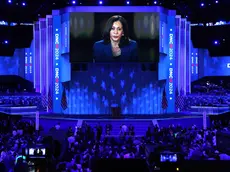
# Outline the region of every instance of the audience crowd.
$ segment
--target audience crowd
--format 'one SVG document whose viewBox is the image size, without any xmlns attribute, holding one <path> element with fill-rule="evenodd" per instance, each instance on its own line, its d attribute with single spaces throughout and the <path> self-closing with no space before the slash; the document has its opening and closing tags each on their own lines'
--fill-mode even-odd
<svg viewBox="0 0 230 172">
<path fill-rule="evenodd" d="M 141 137 L 135 137 L 135 130 L 134 126 L 126 126 L 125 124 L 121 126 L 120 131 L 116 137 L 109 135 L 113 127 L 110 123 L 103 129 L 99 122 L 96 127 L 92 127 L 86 123 L 76 128 L 70 127 L 66 134 L 65 142 L 59 143 L 59 150 L 52 151 L 52 158 L 56 164 L 56 171 L 85 172 L 83 171 L 89 172 L 93 164 L 93 160 L 104 158 L 108 159 L 112 158 L 119 159 L 131 158 L 146 159 L 145 150 L 145 146 L 149 144 L 157 145 L 159 149 L 158 151 L 169 151 L 179 153 L 180 159 L 191 160 L 230 160 L 230 156 L 223 152 L 219 152 L 216 146 L 216 132 L 224 130 L 230 130 L 230 122 L 223 120 L 224 121 L 217 120 L 211 122 L 210 128 L 206 129 L 198 129 L 195 124 L 189 128 L 180 126 L 181 125 L 175 126 L 173 124 L 166 128 L 151 124 L 149 126 L 145 136 Z M 23 153 L 23 148 L 25 148 L 29 145 L 35 145 L 41 142 L 43 138 L 35 132 L 35 125 L 33 121 L 18 120 L 2 119 L 0 122 L 0 146 L 1 150 L 0 163 L 0 171 L 23 171 L 16 168 L 22 168 L 22 166 L 15 165 L 15 158 Z M 50 129 L 56 131 L 63 129 L 60 123 Z M 25 164 L 23 168 L 28 168 Z M 18 161 L 18 163 L 23 163 L 22 161 Z"/>
<path fill-rule="evenodd" d="M 1 105 L 8 106 L 16 107 L 19 106 L 41 106 L 41 97 L 39 96 L 28 96 L 22 95 L 24 96 L 0 96 L 0 107 Z"/>
<path fill-rule="evenodd" d="M 131 134 L 134 132 L 129 132 L 129 127 L 122 125 L 121 130 L 118 137 L 110 137 L 107 133 L 107 128 L 105 128 L 105 136 L 102 136 L 102 128 L 99 123 L 94 129 L 85 123 L 82 127 L 73 131 L 71 127 L 67 133 L 68 139 L 68 147 L 66 152 L 65 150 L 65 155 L 60 159 L 61 161 L 57 166 L 57 171 L 90 171 L 92 159 L 98 159 L 102 158 L 109 159 L 109 158 L 122 159 L 131 158 L 146 159 L 145 150 L 145 145 L 152 144 L 158 145 L 159 151 L 170 151 L 179 153 L 180 159 L 191 160 L 230 160 L 230 156 L 218 151 L 216 145 L 216 131 L 228 130 L 228 123 L 221 121 L 212 121 L 211 127 L 205 130 L 203 129 L 198 129 L 195 124 L 189 128 L 186 128 L 179 125 L 177 126 L 171 125 L 166 128 L 161 128 L 156 125 L 150 124 L 145 136 L 138 138 Z M 60 129 L 61 127 L 59 123 L 56 127 Z"/>
<path fill-rule="evenodd" d="M 94 160 L 103 158 L 108 159 L 112 158 L 117 159 L 135 158 L 136 159 L 146 159 L 145 150 L 145 146 L 149 144 L 158 145 L 160 151 L 170 151 L 179 153 L 181 159 L 192 160 L 230 160 L 230 156 L 218 151 L 216 145 L 216 132 L 230 129 L 227 121 L 212 121 L 211 127 L 205 130 L 203 129 L 198 129 L 195 124 L 189 128 L 186 128 L 179 125 L 175 127 L 173 124 L 166 128 L 162 128 L 156 125 L 150 124 L 145 136 L 141 137 L 135 137 L 135 131 L 129 132 L 130 127 L 127 127 L 125 124 L 121 126 L 121 130 L 117 137 L 109 136 L 112 126 L 107 126 L 104 130 L 99 123 L 95 128 L 94 128 L 85 123 L 80 127 L 79 127 L 74 130 L 71 126 L 66 133 L 66 138 L 64 142 L 60 143 L 59 150 L 52 151 L 52 159 L 56 164 L 56 171 L 66 171 L 75 172 L 84 171 L 89 172 L 93 164 Z M 25 148 L 29 145 L 35 145 L 41 143 L 43 138 L 35 132 L 34 122 L 19 120 L 14 121 L 6 119 L 1 121 L 0 130 L 1 134 L 0 139 L 1 154 L 0 161 L 1 159 L 0 171 L 23 171 L 17 167 L 21 167 L 27 168 L 26 165 L 20 166 L 15 165 L 15 159 L 17 155 L 21 155 L 23 148 Z M 61 130 L 61 124 L 57 124 L 50 130 Z M 54 149 L 58 149 L 56 145 Z M 17 162 L 22 164 L 22 161 Z"/>
<path fill-rule="evenodd" d="M 208 107 L 229 107 L 230 105 L 230 96 L 218 96 L 210 95 L 206 94 L 204 95 L 188 94 L 190 95 L 181 96 L 177 99 L 179 99 L 177 103 L 178 103 L 178 109 L 179 107 L 181 111 L 191 111 L 191 107 L 194 106 L 196 106 L 201 107 L 199 106 Z"/>
</svg>

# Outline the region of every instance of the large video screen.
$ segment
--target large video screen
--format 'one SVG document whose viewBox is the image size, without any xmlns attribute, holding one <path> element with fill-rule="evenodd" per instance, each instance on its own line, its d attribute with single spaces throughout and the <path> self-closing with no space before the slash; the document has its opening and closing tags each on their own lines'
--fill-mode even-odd
<svg viewBox="0 0 230 172">
<path fill-rule="evenodd" d="M 80 13 L 75 12 L 70 14 L 70 61 L 74 63 L 81 62 L 152 62 L 154 63 L 159 61 L 159 13 Z"/>
</svg>

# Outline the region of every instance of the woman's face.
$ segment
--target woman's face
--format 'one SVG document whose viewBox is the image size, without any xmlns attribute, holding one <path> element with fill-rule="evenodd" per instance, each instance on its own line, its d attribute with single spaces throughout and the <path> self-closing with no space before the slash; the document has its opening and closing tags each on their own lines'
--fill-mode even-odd
<svg viewBox="0 0 230 172">
<path fill-rule="evenodd" d="M 113 23 L 110 33 L 110 40 L 114 42 L 119 42 L 121 38 L 123 35 L 123 27 L 121 22 L 119 21 L 117 21 Z"/>
</svg>

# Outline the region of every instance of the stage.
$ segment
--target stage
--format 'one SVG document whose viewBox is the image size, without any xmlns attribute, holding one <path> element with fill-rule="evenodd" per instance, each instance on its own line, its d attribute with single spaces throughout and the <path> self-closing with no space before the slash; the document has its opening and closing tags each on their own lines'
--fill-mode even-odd
<svg viewBox="0 0 230 172">
<path fill-rule="evenodd" d="M 131 114 L 127 115 L 127 114 L 114 117 L 109 114 L 105 115 L 95 114 L 81 114 L 83 115 L 69 114 L 52 113 L 44 112 L 39 112 L 37 115 L 39 115 L 39 123 L 42 127 L 44 132 L 47 133 L 50 129 L 52 127 L 59 123 L 61 124 L 61 128 L 65 131 L 70 127 L 81 126 L 85 122 L 94 128 L 100 121 L 100 125 L 105 129 L 106 124 L 112 124 L 113 128 L 111 135 L 117 136 L 119 134 L 120 126 L 124 124 L 130 126 L 128 125 L 133 125 L 135 128 L 136 135 L 141 136 L 145 135 L 146 130 L 150 124 L 158 125 L 160 127 L 167 127 L 172 124 L 176 125 L 180 125 L 186 127 L 190 127 L 195 124 L 197 127 L 202 128 L 203 124 L 203 118 L 202 114 L 182 113 L 153 114 L 152 115 L 146 114 Z M 31 120 L 36 121 L 36 113 L 38 108 L 33 107 L 12 107 L 6 106 L 8 107 L 0 107 L 4 109 L 19 109 L 23 110 L 22 112 L 18 111 L 14 113 L 9 113 L 13 111 L 4 111 L 3 115 L 4 114 L 11 116 L 20 116 L 24 120 Z M 209 123 L 209 118 L 207 118 L 207 123 Z M 27 112 L 32 109 L 35 111 L 33 111 Z"/>
<path fill-rule="evenodd" d="M 166 114 L 144 115 L 124 115 L 119 118 L 114 118 L 110 115 L 66 115 L 62 114 L 44 113 L 40 112 L 40 118 L 39 122 L 43 127 L 44 132 L 48 132 L 50 128 L 54 126 L 55 124 L 60 123 L 62 130 L 66 130 L 70 127 L 74 127 L 85 122 L 94 128 L 100 123 L 103 128 L 104 133 L 106 124 L 112 124 L 113 128 L 111 135 L 115 136 L 119 136 L 120 126 L 123 124 L 128 125 L 133 125 L 135 129 L 136 135 L 140 136 L 144 136 L 146 132 L 148 127 L 152 124 L 157 125 L 160 127 L 167 127 L 172 124 L 176 125 L 180 125 L 184 127 L 190 127 L 195 124 L 198 128 L 202 128 L 203 124 L 203 119 L 202 115 L 180 114 Z M 31 120 L 31 119 L 35 120 L 35 115 L 23 115 L 23 119 Z M 209 123 L 209 119 L 207 117 L 207 123 Z"/>
<path fill-rule="evenodd" d="M 145 114 L 127 114 L 114 117 L 110 114 L 105 115 L 95 114 L 84 114 L 80 115 L 72 114 L 63 114 L 55 113 L 39 112 L 39 114 L 40 118 L 49 119 L 53 119 L 72 120 L 79 120 L 77 119 L 84 120 L 159 120 L 172 119 L 191 118 L 199 118 L 203 115 L 201 114 L 181 113 L 177 113 L 159 114 L 151 114 L 153 115 Z M 23 116 L 30 117 L 35 117 L 35 112 L 34 114 L 29 114 Z"/>
<path fill-rule="evenodd" d="M 71 114 L 55 113 L 42 111 L 38 111 L 37 106 L 22 106 L 4 105 L 6 106 L 1 105 L 0 108 L 0 112 L 9 115 L 22 115 L 23 117 L 34 118 L 35 118 L 36 112 L 40 112 L 39 113 L 40 118 L 48 119 L 52 119 L 73 120 L 79 120 L 77 119 L 86 120 L 135 120 L 147 120 L 145 119 L 152 120 L 156 119 L 159 120 L 169 119 L 190 118 L 194 118 L 201 117 L 203 113 L 175 113 L 155 114 L 122 114 L 114 116 L 115 115 L 109 114 Z"/>
</svg>

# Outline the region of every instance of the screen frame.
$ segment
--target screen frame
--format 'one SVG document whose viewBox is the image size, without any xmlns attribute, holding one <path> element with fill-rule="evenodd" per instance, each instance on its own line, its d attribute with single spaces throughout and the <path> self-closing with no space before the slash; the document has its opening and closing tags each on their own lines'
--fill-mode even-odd
<svg viewBox="0 0 230 172">
<path fill-rule="evenodd" d="M 97 13 L 95 12 L 111 13 L 115 13 L 113 12 L 120 13 L 126 13 L 124 12 L 133 13 L 143 12 L 150 13 L 158 13 L 162 14 L 169 16 L 176 16 L 176 11 L 167 9 L 160 6 L 70 6 L 72 7 L 68 7 L 58 10 L 54 10 L 52 11 L 52 15 L 62 15 L 66 13 L 76 12 L 83 13 L 92 12 Z"/>
<path fill-rule="evenodd" d="M 52 10 L 52 16 L 61 16 L 62 23 L 67 20 L 69 20 L 70 15 L 68 14 L 73 13 L 88 13 L 86 12 L 93 13 L 115 13 L 113 12 L 120 13 L 143 13 L 141 12 L 148 13 L 159 13 L 159 22 L 163 21 L 164 20 L 166 16 L 176 16 L 176 10 L 173 10 L 167 9 L 161 6 L 105 6 L 101 5 L 99 6 L 75 6 L 67 7 L 57 10 Z M 79 61 L 74 62 L 74 61 L 70 63 L 88 63 L 89 61 Z M 151 61 L 152 62 L 144 61 L 138 61 L 139 64 L 139 62 L 144 63 L 154 63 Z M 160 49 L 160 41 L 159 43 L 159 57 L 161 53 L 162 53 Z M 68 53 L 70 51 L 70 47 L 68 47 Z M 63 54 L 67 52 L 63 51 Z M 70 31 L 68 34 L 69 34 L 70 37 Z M 69 42 L 70 42 L 70 40 L 66 41 Z M 94 61 L 90 61 L 93 62 L 94 64 Z M 104 63 L 103 62 L 100 62 L 100 63 Z M 104 62 L 105 63 L 107 63 L 108 62 Z"/>
</svg>

